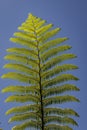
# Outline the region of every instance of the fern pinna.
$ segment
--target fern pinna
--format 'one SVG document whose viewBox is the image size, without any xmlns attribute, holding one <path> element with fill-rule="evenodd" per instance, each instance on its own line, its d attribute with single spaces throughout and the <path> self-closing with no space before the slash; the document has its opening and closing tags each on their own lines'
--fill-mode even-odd
<svg viewBox="0 0 87 130">
<path fill-rule="evenodd" d="M 69 73 L 64 73 L 67 71 L 77 69 L 78 67 L 72 64 L 67 64 L 62 61 L 64 61 L 75 58 L 77 56 L 76 55 L 68 53 L 65 54 L 61 52 L 63 52 L 68 50 L 72 47 L 69 45 L 64 45 L 58 46 L 69 38 L 64 37 L 62 38 L 57 38 L 53 39 L 52 37 L 57 34 L 60 30 L 60 28 L 52 29 L 53 24 L 46 24 L 46 21 L 34 16 L 30 13 L 26 21 L 19 27 L 18 28 L 19 32 L 14 33 L 14 37 L 9 39 L 13 42 L 21 45 L 23 47 L 11 48 L 7 49 L 7 52 L 9 52 L 9 54 L 5 56 L 5 60 L 10 60 L 10 63 L 4 65 L 4 68 L 12 69 L 15 71 L 12 71 L 3 75 L 2 78 L 8 78 L 16 80 L 23 82 L 23 85 L 12 85 L 8 86 L 1 91 L 4 92 L 10 92 L 14 93 L 13 95 L 8 97 L 5 102 L 19 102 L 23 103 L 27 102 L 27 106 L 25 103 L 23 106 L 14 107 L 10 109 L 5 113 L 8 114 L 14 114 L 9 120 L 9 122 L 17 121 L 21 121 L 21 124 L 17 125 L 12 128 L 12 130 L 25 130 L 26 128 L 30 129 L 32 128 L 38 130 L 72 130 L 71 125 L 78 125 L 76 122 L 71 116 L 79 116 L 73 109 L 56 107 L 59 106 L 54 104 L 61 104 L 67 102 L 73 102 L 71 101 L 80 102 L 78 101 L 80 100 L 73 96 L 64 94 L 63 93 L 67 91 L 76 91 L 80 90 L 75 85 L 67 83 L 67 81 L 74 80 L 78 80 L 78 78 L 73 75 Z"/>
</svg>

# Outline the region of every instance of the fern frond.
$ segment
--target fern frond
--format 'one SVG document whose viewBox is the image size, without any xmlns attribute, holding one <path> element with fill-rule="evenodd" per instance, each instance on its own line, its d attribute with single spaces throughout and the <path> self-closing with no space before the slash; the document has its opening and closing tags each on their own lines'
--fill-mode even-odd
<svg viewBox="0 0 87 130">
<path fill-rule="evenodd" d="M 45 119 L 45 123 L 56 122 L 60 123 L 61 124 L 68 124 L 66 123 L 78 126 L 77 122 L 73 120 L 73 119 L 68 117 L 54 116 L 46 116 Z"/>
<path fill-rule="evenodd" d="M 62 55 L 52 58 L 51 58 L 44 63 L 44 65 L 42 65 L 42 71 L 43 71 L 47 70 L 56 65 L 64 61 L 71 59 L 76 58 L 76 55 L 72 54 L 62 54 Z"/>
<path fill-rule="evenodd" d="M 6 115 L 14 113 L 22 113 L 32 111 L 38 111 L 40 108 L 40 104 L 30 104 L 32 105 L 28 105 L 22 106 L 14 107 L 10 109 L 6 112 Z"/>
<path fill-rule="evenodd" d="M 78 113 L 72 109 L 66 108 L 65 109 L 59 108 L 44 108 L 45 115 L 56 114 L 57 115 L 66 116 L 70 115 L 68 116 L 75 116 L 79 117 Z"/>
<path fill-rule="evenodd" d="M 31 95 L 29 94 L 27 95 L 16 95 L 10 96 L 4 101 L 7 102 L 21 102 L 22 103 L 31 101 L 36 103 L 39 102 L 39 97 L 35 95 Z"/>
<path fill-rule="evenodd" d="M 73 96 L 67 95 L 63 95 L 65 96 L 58 96 L 47 98 L 43 100 L 44 104 L 44 106 L 47 106 L 53 104 L 61 104 L 67 102 L 79 102 L 79 99 L 78 99 Z"/>
<path fill-rule="evenodd" d="M 52 130 L 50 129 L 57 130 L 71 130 L 73 129 L 67 126 L 63 126 L 54 124 L 49 124 L 45 126 L 45 130 Z"/>
<path fill-rule="evenodd" d="M 68 91 L 79 91 L 79 87 L 78 89 L 75 85 L 69 84 L 66 84 L 59 86 L 46 89 L 47 90 L 43 90 L 43 95 L 44 97 L 51 96 L 56 94 L 60 94 Z"/>
<path fill-rule="evenodd" d="M 78 101 L 80 100 L 73 96 L 69 95 L 60 95 L 67 91 L 79 91 L 79 87 L 78 89 L 75 85 L 69 84 L 65 84 L 65 82 L 73 80 L 77 82 L 78 78 L 71 74 L 66 73 L 64 72 L 69 71 L 77 69 L 78 67 L 72 64 L 60 64 L 63 62 L 71 59 L 76 58 L 76 55 L 70 53 L 62 54 L 60 53 L 63 53 L 68 50 L 71 49 L 71 46 L 66 44 L 67 45 L 60 45 L 65 41 L 69 39 L 66 37 L 57 38 L 53 39 L 53 36 L 59 33 L 60 29 L 61 28 L 52 28 L 53 24 L 47 24 L 46 21 L 31 14 L 29 14 L 29 15 L 25 22 L 23 22 L 21 26 L 18 27 L 18 31 L 13 36 L 10 40 L 11 41 L 20 45 L 22 46 L 20 47 L 15 47 L 7 49 L 8 54 L 5 57 L 5 59 L 10 61 L 10 63 L 8 63 L 3 67 L 8 69 L 12 70 L 11 71 L 3 75 L 2 74 L 2 78 L 6 78 L 16 80 L 23 83 L 23 85 L 12 85 L 8 86 L 1 91 L 4 92 L 12 92 L 13 94 L 6 99 L 5 102 L 19 102 L 25 105 L 21 106 L 22 105 L 15 107 L 14 107 L 10 109 L 6 112 L 7 116 L 9 114 L 15 114 L 9 120 L 9 122 L 17 121 L 21 121 L 21 124 L 13 127 L 12 130 L 24 130 L 27 128 L 34 128 L 38 130 L 73 130 L 69 127 L 64 125 L 64 124 L 68 124 L 79 125 L 71 118 L 67 116 L 79 116 L 77 112 L 76 112 L 72 109 L 64 108 L 66 109 L 58 108 L 48 108 L 49 105 L 66 103 L 69 102 L 80 102 Z M 54 123 L 57 122 L 57 124 Z"/>
<path fill-rule="evenodd" d="M 71 74 L 62 74 L 60 75 L 55 77 L 51 79 L 46 80 L 42 82 L 42 86 L 46 87 L 54 85 L 58 83 L 60 83 L 71 80 L 75 80 L 75 81 L 79 79 Z"/>
</svg>

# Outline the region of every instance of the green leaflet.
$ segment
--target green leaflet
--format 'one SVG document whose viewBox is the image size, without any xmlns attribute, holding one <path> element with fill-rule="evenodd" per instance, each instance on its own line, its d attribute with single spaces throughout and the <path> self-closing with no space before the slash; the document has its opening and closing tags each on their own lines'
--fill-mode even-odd
<svg viewBox="0 0 87 130">
<path fill-rule="evenodd" d="M 45 25 L 40 28 L 36 30 L 37 36 L 39 36 L 43 34 L 48 31 L 48 30 L 52 28 L 53 25 L 51 24 L 47 24 L 49 25 Z"/>
<path fill-rule="evenodd" d="M 31 83 L 29 84 L 34 84 L 39 82 L 39 80 L 31 77 L 30 76 L 26 76 L 26 75 L 15 72 L 10 72 L 8 73 L 3 75 L 2 78 L 8 78 L 20 81 L 20 82 Z"/>
<path fill-rule="evenodd" d="M 73 129 L 67 126 L 63 126 L 54 124 L 48 124 L 47 126 L 46 124 L 45 130 L 52 130 L 50 129 L 57 130 L 71 130 Z"/>
<path fill-rule="evenodd" d="M 60 63 L 64 61 L 65 61 L 70 59 L 76 58 L 76 55 L 73 54 L 64 54 L 49 59 L 46 62 L 44 60 L 42 66 L 41 66 L 42 67 L 42 71 L 44 71 L 50 69 L 52 67 L 59 64 Z M 44 62 L 45 62 L 45 63 Z"/>
<path fill-rule="evenodd" d="M 45 87 L 46 87 L 54 85 L 58 83 L 60 83 L 71 80 L 76 80 L 77 81 L 79 79 L 71 74 L 62 74 L 60 75 L 55 77 L 51 79 L 46 80 L 42 82 L 42 86 Z"/>
<path fill-rule="evenodd" d="M 57 66 L 56 66 L 53 68 L 49 70 L 42 72 L 42 78 L 48 78 L 53 76 L 62 72 L 68 71 L 69 70 L 78 69 L 78 67 L 72 64 L 65 64 Z"/>
<path fill-rule="evenodd" d="M 27 57 L 25 56 L 21 56 L 13 54 L 8 54 L 10 55 L 6 55 L 4 58 L 7 60 L 9 60 L 13 61 L 27 65 L 34 68 L 35 66 L 35 68 L 38 67 L 38 61 Z"/>
<path fill-rule="evenodd" d="M 50 48 L 51 48 L 59 44 L 60 44 L 65 41 L 69 39 L 65 37 L 63 38 L 57 38 L 53 40 L 48 41 L 43 44 L 40 45 L 40 52 L 42 53 Z"/>
<path fill-rule="evenodd" d="M 77 122 L 76 122 L 71 118 L 67 117 L 53 116 L 46 116 L 45 119 L 45 123 L 49 123 L 54 121 L 59 123 L 62 124 L 68 124 L 66 123 L 78 126 Z"/>
<path fill-rule="evenodd" d="M 19 81 L 17 85 L 8 85 L 7 87 L 3 88 L 2 92 L 10 92 L 14 95 L 9 96 L 5 101 L 6 102 L 19 102 L 23 104 L 23 106 L 21 106 L 13 107 L 8 110 L 7 109 L 6 115 L 11 114 L 14 116 L 10 117 L 9 122 L 18 121 L 20 121 L 20 124 L 13 127 L 12 130 L 23 130 L 27 129 L 34 128 L 38 130 L 74 130 L 67 125 L 78 125 L 76 121 L 69 117 L 70 116 L 75 116 L 79 117 L 78 113 L 72 109 L 68 108 L 63 109 L 55 107 L 55 108 L 51 107 L 51 105 L 56 104 L 60 104 L 60 105 L 67 102 L 79 102 L 79 99 L 73 96 L 69 95 L 64 95 L 64 91 L 65 92 L 75 91 L 79 91 L 80 89 L 75 86 L 76 85 L 65 83 L 68 81 L 76 81 L 79 79 L 72 74 L 68 74 L 73 70 L 78 69 L 77 65 L 62 63 L 65 62 L 71 59 L 76 58 L 76 55 L 71 53 L 65 53 L 65 51 L 71 50 L 71 46 L 66 44 L 64 45 L 60 45 L 64 42 L 69 39 L 66 37 L 57 38 L 52 38 L 59 33 L 60 29 L 59 27 L 57 28 L 52 28 L 54 24 L 47 24 L 45 20 L 42 19 L 31 14 L 29 14 L 28 17 L 25 22 L 22 23 L 18 28 L 18 30 L 13 36 L 10 40 L 11 42 L 16 43 L 15 45 L 19 44 L 20 45 L 19 49 L 18 47 L 8 48 L 7 51 L 8 53 L 4 58 L 10 62 L 6 64 L 3 67 L 12 71 L 2 75 L 2 78 L 6 78 Z M 70 71 L 69 73 L 66 71 Z"/>
<path fill-rule="evenodd" d="M 61 104 L 67 102 L 74 102 L 72 101 L 77 102 L 79 102 L 79 99 L 78 99 L 73 96 L 67 95 L 63 95 L 65 96 L 58 96 L 47 98 L 43 100 L 44 106 L 47 106 L 51 104 Z"/>
<path fill-rule="evenodd" d="M 37 58 L 37 52 L 36 54 L 35 50 L 31 50 L 23 48 L 10 48 L 6 50 L 8 51 L 6 52 L 14 53 L 27 56 L 28 57 L 33 57 Z"/>
<path fill-rule="evenodd" d="M 10 96 L 4 101 L 7 102 L 21 102 L 22 103 L 31 101 L 37 103 L 39 101 L 39 97 L 35 95 L 31 95 L 27 94 L 29 95 L 16 95 Z"/>
<path fill-rule="evenodd" d="M 29 127 L 32 128 L 30 127 L 35 128 L 41 128 L 41 122 L 39 120 L 39 122 L 32 120 L 34 121 L 30 120 L 32 121 L 27 121 L 21 124 L 22 125 L 17 125 L 12 128 L 12 130 L 24 130 Z"/>
<path fill-rule="evenodd" d="M 37 120 L 37 118 L 40 118 L 38 113 L 34 112 L 26 112 L 28 113 L 20 114 L 16 115 L 10 118 L 9 121 L 9 122 L 18 121 L 23 121 L 29 119 L 33 119 Z"/>
<path fill-rule="evenodd" d="M 44 111 L 46 115 L 54 114 L 64 116 L 69 116 L 67 115 L 72 116 L 73 115 L 79 117 L 78 113 L 73 110 L 74 109 L 64 108 L 66 109 L 58 108 L 44 108 Z"/>
<path fill-rule="evenodd" d="M 61 94 L 68 91 L 79 91 L 79 87 L 78 89 L 75 85 L 69 84 L 65 84 L 63 85 L 54 87 L 46 89 L 47 90 L 43 90 L 43 96 L 45 97 L 54 95 Z"/>
<path fill-rule="evenodd" d="M 18 64 L 8 63 L 10 64 L 5 64 L 4 67 L 5 68 L 17 70 L 17 71 L 22 72 L 28 75 L 32 75 L 33 74 L 34 75 L 38 75 L 39 72 L 36 70 L 30 68 L 24 65 Z M 37 76 L 37 77 L 38 77 L 39 76 Z"/>
<path fill-rule="evenodd" d="M 62 45 L 64 46 L 59 46 L 55 48 L 50 49 L 43 53 L 41 56 L 42 61 L 46 61 L 47 59 L 52 57 L 56 55 L 61 52 L 63 52 L 70 49 L 72 47 L 68 45 Z"/>
<path fill-rule="evenodd" d="M 35 41 L 25 40 L 27 39 L 20 38 L 16 37 L 18 38 L 13 37 L 15 38 L 10 38 L 10 42 L 11 41 L 15 43 L 19 44 L 23 46 L 25 46 L 31 49 L 35 49 L 34 50 L 36 49 L 36 45 Z"/>
<path fill-rule="evenodd" d="M 10 109 L 6 112 L 6 115 L 14 113 L 23 113 L 31 111 L 35 112 L 33 111 L 39 111 L 40 107 L 40 104 L 32 104 L 34 105 L 30 104 L 32 105 L 28 105 L 22 106 L 14 107 Z"/>
<path fill-rule="evenodd" d="M 60 30 L 60 28 L 56 28 L 56 29 L 50 31 L 44 34 L 44 36 L 42 36 L 39 38 L 38 39 L 39 42 L 42 43 L 43 43 L 53 36 L 57 34 Z"/>
<path fill-rule="evenodd" d="M 34 93 L 32 94 L 37 93 L 38 93 L 39 89 L 38 86 L 8 86 L 2 90 L 3 94 L 5 92 L 12 92 L 23 93 L 27 94 L 28 93 Z"/>
</svg>

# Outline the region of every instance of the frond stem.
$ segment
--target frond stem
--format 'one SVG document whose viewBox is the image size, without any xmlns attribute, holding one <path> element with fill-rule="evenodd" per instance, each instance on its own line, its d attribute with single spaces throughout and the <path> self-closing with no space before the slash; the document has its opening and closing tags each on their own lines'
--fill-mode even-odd
<svg viewBox="0 0 87 130">
<path fill-rule="evenodd" d="M 39 47 L 39 40 L 38 42 L 36 31 L 35 32 L 36 29 L 34 25 L 34 24 L 33 20 L 32 20 L 34 28 L 34 33 L 36 38 L 37 46 L 38 55 L 39 63 L 38 62 L 39 70 L 39 79 L 40 91 L 40 95 L 41 109 L 41 123 L 42 121 L 41 126 L 41 130 L 44 130 L 44 116 L 43 103 L 43 98 L 42 91 L 41 78 L 41 69 L 40 62 L 41 64 L 40 53 L 38 45 Z"/>
</svg>

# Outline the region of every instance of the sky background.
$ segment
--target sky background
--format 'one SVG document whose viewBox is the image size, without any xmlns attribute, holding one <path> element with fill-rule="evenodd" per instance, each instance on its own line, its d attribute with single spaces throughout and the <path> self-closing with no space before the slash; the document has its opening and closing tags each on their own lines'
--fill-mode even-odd
<svg viewBox="0 0 87 130">
<path fill-rule="evenodd" d="M 48 21 L 48 23 L 53 23 L 54 27 L 58 27 L 62 28 L 62 29 L 58 36 L 59 37 L 67 36 L 70 39 L 66 42 L 69 44 L 73 47 L 71 51 L 73 53 L 77 55 L 78 57 L 77 59 L 73 60 L 73 63 L 79 66 L 79 69 L 73 72 L 80 80 L 75 84 L 81 89 L 80 92 L 75 92 L 75 96 L 79 98 L 81 102 L 79 103 L 73 103 L 69 106 L 72 107 L 79 113 L 80 117 L 79 119 L 75 118 L 79 125 L 79 127 L 73 127 L 74 130 L 86 130 L 87 128 L 87 118 L 86 120 L 87 114 L 87 65 L 87 0 L 0 0 L 0 75 L 5 74 L 3 73 L 7 72 L 4 68 L 3 70 L 3 65 L 7 62 L 3 58 L 6 54 L 6 50 L 7 48 L 15 46 L 15 44 L 11 43 L 9 40 L 10 37 L 12 37 L 13 33 L 17 31 L 17 27 L 21 25 L 21 23 L 25 21 L 29 13 L 33 13 L 32 14 Z M 5 112 L 14 105 L 15 107 L 15 103 L 4 103 L 4 101 L 9 94 L 4 94 L 0 93 L 0 123 L 1 121 L 0 127 L 1 127 L 5 130 L 10 130 L 12 125 L 13 126 L 17 123 L 8 124 L 8 120 L 10 116 L 5 116 Z M 9 81 L 0 79 L 0 83 L 1 89 L 9 84 Z M 10 81 L 12 84 L 11 80 Z"/>
</svg>

